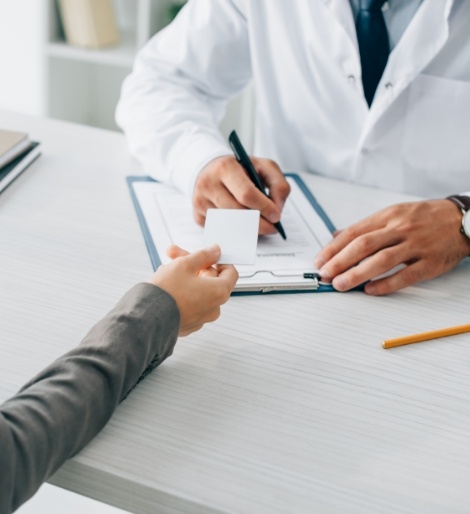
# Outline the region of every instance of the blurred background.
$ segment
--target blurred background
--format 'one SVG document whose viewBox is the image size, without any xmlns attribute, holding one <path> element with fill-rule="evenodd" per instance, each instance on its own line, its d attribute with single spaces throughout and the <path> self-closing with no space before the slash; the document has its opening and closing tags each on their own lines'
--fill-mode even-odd
<svg viewBox="0 0 470 514">
<path fill-rule="evenodd" d="M 114 120 L 114 113 L 123 79 L 130 73 L 135 55 L 148 39 L 170 22 L 184 4 L 186 0 L 17 0 L 0 2 L 0 61 L 2 80 L 0 84 L 0 108 L 36 115 L 42 115 L 112 130 L 118 130 Z M 251 148 L 253 99 L 250 87 L 229 105 L 221 130 L 227 135 L 231 129 L 236 128 L 247 146 Z"/>
</svg>

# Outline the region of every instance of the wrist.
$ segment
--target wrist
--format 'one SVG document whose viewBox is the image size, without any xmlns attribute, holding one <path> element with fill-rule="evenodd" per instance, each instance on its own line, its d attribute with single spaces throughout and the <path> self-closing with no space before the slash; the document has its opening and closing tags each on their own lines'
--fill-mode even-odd
<svg viewBox="0 0 470 514">
<path fill-rule="evenodd" d="M 446 199 L 450 201 L 457 207 L 460 212 L 461 216 L 459 219 L 460 221 L 460 225 L 459 229 L 462 236 L 464 238 L 468 248 L 470 248 L 470 196 L 464 195 L 452 195 L 446 198 Z"/>
</svg>

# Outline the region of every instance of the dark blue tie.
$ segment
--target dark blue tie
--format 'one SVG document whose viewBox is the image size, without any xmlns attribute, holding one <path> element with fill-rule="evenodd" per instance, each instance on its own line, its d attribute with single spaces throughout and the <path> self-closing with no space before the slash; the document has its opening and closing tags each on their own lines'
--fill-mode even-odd
<svg viewBox="0 0 470 514">
<path fill-rule="evenodd" d="M 387 62 L 390 50 L 389 45 L 388 34 L 382 10 L 385 0 L 360 0 L 360 8 L 356 20 L 356 28 L 362 68 L 362 78 L 365 96 L 369 106 L 370 106 L 374 97 L 377 86 L 381 78 Z"/>
</svg>

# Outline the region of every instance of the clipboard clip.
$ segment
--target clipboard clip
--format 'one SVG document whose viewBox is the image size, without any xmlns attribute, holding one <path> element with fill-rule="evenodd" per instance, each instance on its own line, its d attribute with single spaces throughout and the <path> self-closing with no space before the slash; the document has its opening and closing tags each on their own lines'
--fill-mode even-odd
<svg viewBox="0 0 470 514">
<path fill-rule="evenodd" d="M 305 272 L 291 273 L 279 271 L 280 272 L 275 272 L 271 270 L 257 270 L 251 273 L 246 273 L 240 272 L 240 278 L 248 279 L 254 277 L 259 274 L 267 273 L 276 278 L 283 278 L 308 279 L 315 280 L 319 282 L 321 281 L 321 276 L 316 272 Z"/>
</svg>

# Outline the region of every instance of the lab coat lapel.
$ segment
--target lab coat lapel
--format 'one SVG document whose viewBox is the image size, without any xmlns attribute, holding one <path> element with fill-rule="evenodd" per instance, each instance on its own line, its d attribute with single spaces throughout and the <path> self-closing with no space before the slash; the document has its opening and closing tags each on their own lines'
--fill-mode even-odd
<svg viewBox="0 0 470 514">
<path fill-rule="evenodd" d="M 376 95 L 366 120 L 360 144 L 364 142 L 370 130 L 388 108 L 413 80 L 430 62 L 442 48 L 448 38 L 448 19 L 454 0 L 425 0 L 410 23 L 397 45 L 391 53 L 385 70 L 377 89 Z"/>
<path fill-rule="evenodd" d="M 322 0 L 338 23 L 339 23 L 346 33 L 356 52 L 358 52 L 358 47 L 355 24 L 350 3 L 350 0 Z"/>
</svg>

